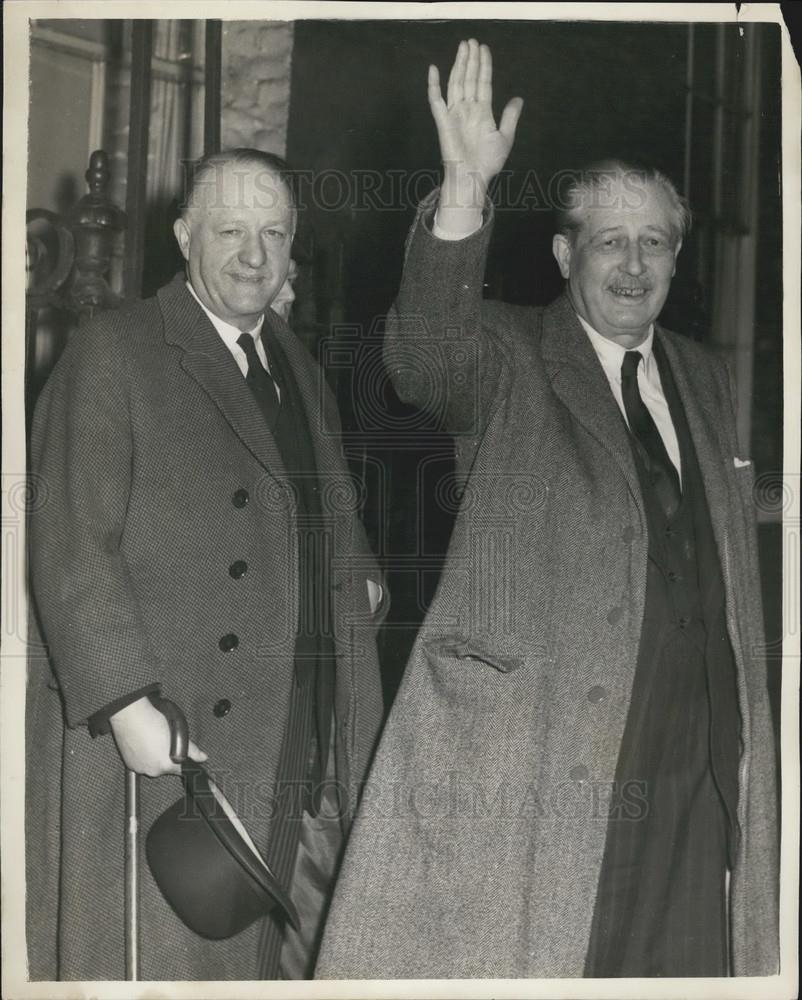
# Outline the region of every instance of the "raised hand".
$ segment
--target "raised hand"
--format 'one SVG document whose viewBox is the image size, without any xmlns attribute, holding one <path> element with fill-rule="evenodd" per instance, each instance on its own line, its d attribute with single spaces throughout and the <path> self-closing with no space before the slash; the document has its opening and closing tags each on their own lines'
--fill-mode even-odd
<svg viewBox="0 0 802 1000">
<path fill-rule="evenodd" d="M 488 185 L 503 166 L 509 154 L 523 105 L 521 97 L 512 98 L 504 109 L 497 129 L 492 110 L 492 57 L 488 47 L 471 39 L 460 43 L 447 85 L 447 100 L 443 100 L 438 69 L 433 65 L 429 67 L 428 86 L 429 102 L 437 129 L 444 168 L 444 180 L 438 217 L 449 211 L 481 211 Z"/>
</svg>

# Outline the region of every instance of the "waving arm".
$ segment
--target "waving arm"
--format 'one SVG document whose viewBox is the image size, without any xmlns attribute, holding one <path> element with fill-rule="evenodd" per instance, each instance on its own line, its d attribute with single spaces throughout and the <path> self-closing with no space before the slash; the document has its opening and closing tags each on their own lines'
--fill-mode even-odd
<svg viewBox="0 0 802 1000">
<path fill-rule="evenodd" d="M 482 224 L 488 186 L 505 162 L 511 147 L 523 103 L 514 97 L 505 108 L 497 129 L 492 115 L 492 62 L 489 49 L 473 40 L 461 42 L 448 82 L 447 100 L 443 100 L 437 68 L 429 67 L 428 97 L 439 138 L 444 168 L 443 186 L 422 203 L 409 238 L 401 287 L 388 321 L 384 356 L 399 398 L 440 417 L 442 427 L 452 433 L 473 434 L 480 432 L 494 399 L 504 365 L 502 348 L 483 321 L 483 287 L 485 263 L 491 228 L 490 217 Z"/>
</svg>

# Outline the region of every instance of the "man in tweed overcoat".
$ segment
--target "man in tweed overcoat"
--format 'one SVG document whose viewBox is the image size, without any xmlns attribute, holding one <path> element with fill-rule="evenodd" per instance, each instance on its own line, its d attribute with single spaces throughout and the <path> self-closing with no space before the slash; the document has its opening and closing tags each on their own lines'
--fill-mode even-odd
<svg viewBox="0 0 802 1000">
<path fill-rule="evenodd" d="M 707 351 L 657 325 L 687 223 L 687 211 L 665 177 L 615 162 L 576 180 L 553 243 L 567 292 L 543 310 L 482 301 L 485 258 L 493 216 L 484 194 L 509 152 L 522 103 L 510 101 L 496 130 L 491 110 L 490 53 L 474 41 L 461 44 L 443 101 L 436 68 L 430 68 L 429 95 L 444 162 L 444 186 L 421 206 L 410 234 L 401 289 L 388 323 L 387 363 L 401 398 L 435 411 L 454 435 L 461 503 L 441 581 L 414 648 L 378 750 L 338 881 L 316 973 L 320 977 L 556 977 L 769 975 L 777 971 L 777 844 L 774 755 L 765 670 L 751 467 L 736 441 L 733 395 L 725 366 Z"/>
<path fill-rule="evenodd" d="M 32 440 L 33 468 L 45 496 L 31 523 L 31 566 L 35 598 L 54 673 L 43 658 L 32 660 L 28 692 L 28 934 L 31 975 L 37 979 L 123 979 L 124 761 L 140 774 L 142 832 L 182 793 L 168 754 L 167 724 L 147 696 L 157 689 L 185 711 L 192 740 L 190 754 L 207 767 L 290 893 L 299 827 L 274 823 L 276 781 L 305 780 L 313 764 L 326 761 L 316 779 L 334 778 L 343 794 L 341 819 L 322 820 L 328 855 L 304 863 L 330 878 L 338 842 L 347 830 L 380 724 L 382 705 L 374 636 L 379 577 L 357 514 L 357 499 L 342 457 L 335 403 L 318 366 L 270 303 L 285 304 L 295 210 L 281 162 L 255 150 L 221 154 L 201 166 L 176 234 L 188 268 L 152 298 L 100 316 L 72 337 L 38 401 Z M 293 960 L 279 963 L 282 930 L 269 917 L 227 941 L 205 941 L 184 927 L 161 896 L 141 858 L 141 979 L 253 979 L 305 974 L 315 929 L 293 940 Z M 303 590 L 318 593 L 309 566 L 320 573 L 319 604 L 328 608 L 313 626 L 333 637 L 331 647 L 307 645 L 306 661 L 298 654 Z M 302 502 L 317 505 L 319 552 L 301 557 L 297 533 Z M 260 365 L 259 377 L 277 382 L 278 413 L 270 424 L 247 380 Z M 303 440 L 310 451 L 300 468 Z"/>
</svg>

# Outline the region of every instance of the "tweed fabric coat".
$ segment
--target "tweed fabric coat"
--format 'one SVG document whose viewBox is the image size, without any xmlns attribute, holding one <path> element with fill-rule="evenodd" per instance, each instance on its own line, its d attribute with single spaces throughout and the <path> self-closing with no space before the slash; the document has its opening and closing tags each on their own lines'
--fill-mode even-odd
<svg viewBox="0 0 802 1000">
<path fill-rule="evenodd" d="M 33 466 L 43 498 L 31 522 L 31 565 L 35 597 L 56 678 L 42 655 L 31 662 L 28 695 L 28 934 L 32 978 L 123 979 L 123 895 L 124 771 L 111 737 L 89 738 L 86 717 L 115 699 L 155 681 L 186 713 L 192 738 L 209 754 L 208 768 L 263 851 L 269 837 L 273 785 L 288 711 L 298 606 L 295 501 L 274 440 L 228 349 L 179 276 L 151 299 L 103 316 L 73 336 L 38 402 L 32 438 Z M 318 366 L 283 321 L 269 310 L 266 318 L 295 372 L 314 442 L 322 507 L 331 545 L 333 618 L 337 657 L 335 698 L 337 779 L 349 792 L 348 822 L 378 733 L 382 704 L 372 615 L 368 604 L 366 578 L 379 578 L 357 515 L 357 496 L 341 456 L 335 403 Z M 142 858 L 142 979 L 257 979 L 258 923 L 229 941 L 206 942 L 182 926 L 160 895 Z M 179 778 L 140 779 L 142 830 L 182 793 Z M 238 648 L 225 653 L 217 643 L 230 632 L 239 637 Z M 235 580 L 228 567 L 238 559 L 247 562 L 247 574 Z M 224 697 L 232 706 L 219 718 L 212 708 Z"/>
<path fill-rule="evenodd" d="M 604 849 L 609 800 L 638 657 L 647 565 L 646 519 L 627 432 L 601 366 L 566 297 L 541 310 L 481 301 L 489 225 L 462 242 L 437 242 L 429 231 L 425 204 L 410 235 L 401 290 L 388 325 L 387 363 L 401 398 L 438 413 L 456 438 L 457 486 L 441 491 L 445 503 L 462 496 L 443 575 L 419 636 L 377 752 L 339 878 L 316 973 L 320 977 L 581 977 Z M 736 974 L 770 974 L 777 969 L 777 843 L 774 754 L 766 686 L 751 467 L 738 467 L 733 402 L 726 368 L 700 346 L 657 328 L 686 412 L 702 475 L 725 583 L 727 624 L 737 663 L 739 700 L 743 719 L 739 820 L 743 835 L 731 886 L 733 952 Z"/>
</svg>

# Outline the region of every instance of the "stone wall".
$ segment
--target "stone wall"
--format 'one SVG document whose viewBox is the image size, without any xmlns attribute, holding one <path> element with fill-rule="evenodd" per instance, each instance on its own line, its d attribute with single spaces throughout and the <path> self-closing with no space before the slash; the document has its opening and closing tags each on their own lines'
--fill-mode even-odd
<svg viewBox="0 0 802 1000">
<path fill-rule="evenodd" d="M 222 127 L 221 136 L 223 148 L 235 146 L 254 146 L 281 156 L 285 156 L 290 94 L 290 78 L 293 43 L 293 23 L 274 21 L 233 21 L 224 23 L 222 43 Z"/>
</svg>

